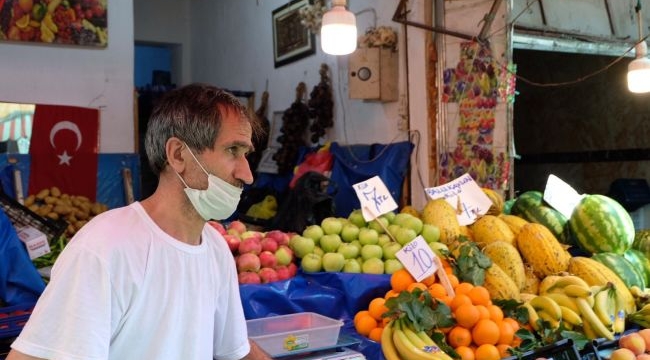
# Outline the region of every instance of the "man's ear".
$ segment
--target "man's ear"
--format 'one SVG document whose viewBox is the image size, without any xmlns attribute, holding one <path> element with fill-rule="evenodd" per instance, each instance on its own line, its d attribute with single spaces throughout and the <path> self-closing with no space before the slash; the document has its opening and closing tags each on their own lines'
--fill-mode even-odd
<svg viewBox="0 0 650 360">
<path fill-rule="evenodd" d="M 175 137 L 170 137 L 167 141 L 165 145 L 165 149 L 167 161 L 174 171 L 178 173 L 182 173 L 186 165 L 182 152 L 186 147 L 185 143 L 181 140 Z"/>
</svg>

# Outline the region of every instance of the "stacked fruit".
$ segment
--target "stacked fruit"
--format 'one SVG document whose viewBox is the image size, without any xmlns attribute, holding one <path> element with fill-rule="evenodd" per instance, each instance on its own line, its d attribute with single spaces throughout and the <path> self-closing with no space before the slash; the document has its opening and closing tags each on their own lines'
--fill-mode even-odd
<svg viewBox="0 0 650 360">
<path fill-rule="evenodd" d="M 357 313 L 354 319 L 355 328 L 361 334 L 381 343 L 382 348 L 387 359 L 394 359 L 395 350 L 401 358 L 425 358 L 421 351 L 419 357 L 413 357 L 404 351 L 404 335 L 397 339 L 400 332 L 404 333 L 414 347 L 423 350 L 427 349 L 425 345 L 436 346 L 453 355 L 452 350 L 462 359 L 499 359 L 509 355 L 509 348 L 518 346 L 520 339 L 514 335 L 521 325 L 513 318 L 504 316 L 503 310 L 492 302 L 488 290 L 482 286 L 476 286 L 468 282 L 460 282 L 453 272 L 449 263 L 443 260 L 444 270 L 449 282 L 454 291 L 452 295 L 448 294 L 442 280 L 434 275 L 418 283 L 404 268 L 391 274 L 391 288 L 383 298 L 376 298 L 371 301 L 368 308 Z M 431 328 L 423 330 L 413 323 L 412 317 L 401 313 L 401 309 L 414 306 L 402 304 L 415 299 L 420 300 L 433 310 L 432 314 L 423 314 L 424 318 L 434 322 Z M 420 343 L 412 333 L 423 339 L 425 334 L 430 338 L 435 338 L 438 344 L 434 345 L 426 340 Z M 449 358 L 441 351 L 428 355 L 430 359 Z M 428 304 L 426 298 L 431 299 Z"/>
<path fill-rule="evenodd" d="M 612 352 L 609 358 L 611 360 L 650 360 L 650 329 L 643 329 L 636 332 L 628 333 L 620 337 L 617 342 L 619 348 Z"/>
<path fill-rule="evenodd" d="M 249 230 L 243 222 L 236 220 L 225 226 L 215 220 L 208 223 L 222 234 L 235 258 L 238 274 L 239 284 L 257 284 L 285 280 L 295 276 L 297 272 L 297 266 L 294 261 L 293 251 L 287 246 L 291 235 L 279 230 L 272 230 L 264 232 Z"/>
<path fill-rule="evenodd" d="M 350 213 L 347 218 L 335 217 L 329 217 L 322 220 L 320 224 L 311 225 L 305 228 L 301 234 L 297 234 L 291 237 L 289 245 L 301 262 L 301 269 L 306 272 L 321 272 L 319 271 L 379 274 L 391 274 L 404 266 L 397 259 L 396 254 L 404 245 L 410 242 L 420 234 L 434 251 L 439 251 L 447 247 L 438 242 L 439 236 L 439 231 L 437 227 L 430 224 L 426 225 L 418 218 L 408 213 L 387 213 L 367 223 L 360 210 L 356 209 Z"/>
</svg>

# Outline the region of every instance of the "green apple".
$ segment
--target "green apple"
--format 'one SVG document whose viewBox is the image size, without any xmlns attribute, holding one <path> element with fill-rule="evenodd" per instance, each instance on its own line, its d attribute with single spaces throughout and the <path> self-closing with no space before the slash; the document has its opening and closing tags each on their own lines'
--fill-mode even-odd
<svg viewBox="0 0 650 360">
<path fill-rule="evenodd" d="M 326 234 L 321 237 L 320 242 L 320 247 L 322 248 L 324 252 L 329 253 L 336 252 L 339 246 L 341 245 L 342 241 L 339 235 L 335 234 Z"/>
<path fill-rule="evenodd" d="M 401 269 L 405 267 L 403 265 L 400 261 L 396 259 L 387 259 L 389 260 L 384 260 L 384 273 L 387 274 L 392 274 L 396 271 Z"/>
<path fill-rule="evenodd" d="M 361 244 L 362 245 L 373 244 L 377 244 L 379 239 L 379 234 L 376 230 L 366 227 L 362 227 L 361 229 L 360 227 L 359 235 L 358 239 Z"/>
<path fill-rule="evenodd" d="M 325 252 L 320 246 L 316 245 L 313 251 L 313 253 L 318 255 L 320 256 L 324 255 Z"/>
<path fill-rule="evenodd" d="M 350 244 L 358 248 L 359 251 L 359 253 L 363 245 L 361 244 L 359 240 L 355 240 L 351 242 L 350 243 Z"/>
<path fill-rule="evenodd" d="M 363 259 L 365 261 L 369 259 L 374 258 L 382 259 L 383 255 L 383 251 L 381 247 L 381 246 L 374 244 L 368 244 L 363 246 L 361 250 L 361 256 Z"/>
<path fill-rule="evenodd" d="M 320 225 L 323 230 L 325 234 L 340 234 L 343 226 L 343 222 L 339 218 L 333 217 L 328 217 L 322 220 Z"/>
<path fill-rule="evenodd" d="M 377 246 L 378 245 L 383 246 L 383 245 L 392 241 L 391 237 L 387 234 L 380 234 L 378 238 Z"/>
<path fill-rule="evenodd" d="M 342 271 L 346 273 L 361 273 L 362 269 L 361 270 L 361 265 L 358 260 L 354 259 L 345 259 L 345 264 Z"/>
<path fill-rule="evenodd" d="M 431 242 L 427 244 L 438 257 L 443 258 L 448 254 L 449 254 L 449 250 L 447 246 L 444 244 L 440 242 Z"/>
<path fill-rule="evenodd" d="M 383 259 L 385 260 L 390 259 L 396 259 L 396 253 L 401 250 L 402 246 L 402 245 L 396 242 L 392 242 L 387 243 L 382 246 L 383 255 Z"/>
<path fill-rule="evenodd" d="M 321 256 L 311 253 L 301 259 L 301 268 L 306 272 L 320 272 L 322 269 L 322 260 Z"/>
<path fill-rule="evenodd" d="M 413 229 L 405 227 L 401 227 L 397 232 L 397 234 L 395 234 L 395 238 L 397 242 L 401 244 L 403 246 L 410 242 L 417 237 L 417 234 Z"/>
<path fill-rule="evenodd" d="M 361 209 L 355 209 L 349 214 L 348 219 L 351 223 L 355 224 L 357 227 L 361 228 L 366 226 L 366 222 L 363 216 Z"/>
<path fill-rule="evenodd" d="M 388 227 L 388 232 L 393 236 L 395 236 L 397 232 L 402 226 L 397 224 L 390 224 Z"/>
<path fill-rule="evenodd" d="M 298 235 L 291 238 L 290 246 L 294 253 L 297 257 L 302 258 L 308 254 L 313 253 L 316 246 L 313 239 Z"/>
<path fill-rule="evenodd" d="M 408 213 L 398 213 L 394 218 L 392 224 L 394 224 L 402 226 L 406 223 L 408 219 L 413 218 L 414 216 Z"/>
<path fill-rule="evenodd" d="M 331 272 L 340 272 L 343 268 L 345 264 L 346 260 L 342 254 L 333 252 L 329 252 L 324 254 L 322 258 L 322 266 L 324 271 Z"/>
<path fill-rule="evenodd" d="M 362 272 L 368 274 L 384 274 L 385 269 L 384 262 L 379 258 L 370 258 L 366 260 L 365 260 L 362 265 Z"/>
<path fill-rule="evenodd" d="M 440 236 L 440 230 L 437 226 L 430 224 L 423 224 L 421 235 L 425 240 L 427 243 L 436 242 L 439 240 Z"/>
<path fill-rule="evenodd" d="M 393 223 L 394 219 L 396 215 L 396 214 L 393 210 L 382 215 L 382 217 L 386 218 L 387 219 L 389 223 Z"/>
<path fill-rule="evenodd" d="M 410 216 L 412 217 L 406 219 L 404 224 L 401 226 L 413 229 L 416 233 L 416 234 L 420 234 L 423 228 L 423 224 L 422 220 L 414 216 Z"/>
<path fill-rule="evenodd" d="M 338 247 L 337 252 L 342 254 L 343 255 L 345 259 L 353 259 L 360 255 L 360 249 L 354 245 L 350 243 L 343 243 Z"/>
<path fill-rule="evenodd" d="M 354 240 L 358 239 L 359 232 L 360 230 L 358 226 L 350 222 L 349 222 L 342 226 L 341 234 L 340 234 L 343 241 L 348 242 L 348 243 Z"/>
<path fill-rule="evenodd" d="M 368 223 L 368 228 L 376 230 L 379 234 L 385 233 L 385 228 L 387 228 L 390 223 L 389 222 L 386 218 L 382 217 L 379 217 L 375 219 Z"/>
<path fill-rule="evenodd" d="M 305 237 L 310 238 L 316 242 L 318 242 L 323 235 L 324 235 L 324 230 L 320 227 L 322 226 L 314 224 L 306 227 L 303 231 L 302 236 Z"/>
</svg>

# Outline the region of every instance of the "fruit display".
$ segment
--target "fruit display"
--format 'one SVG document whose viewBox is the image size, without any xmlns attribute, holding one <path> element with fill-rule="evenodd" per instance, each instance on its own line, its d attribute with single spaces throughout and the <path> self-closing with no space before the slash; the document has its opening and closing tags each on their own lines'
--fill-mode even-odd
<svg viewBox="0 0 650 360">
<path fill-rule="evenodd" d="M 315 224 L 307 226 L 302 233 L 293 235 L 289 242 L 289 246 L 300 260 L 302 270 L 306 272 L 336 272 L 382 274 L 390 274 L 404 267 L 397 258 L 396 254 L 402 247 L 420 235 L 424 238 L 434 252 L 446 250 L 446 246 L 438 242 L 440 232 L 436 226 L 423 224 L 422 220 L 408 213 L 387 213 L 367 223 L 359 209 L 354 209 L 347 218 L 329 217 L 322 220 L 320 224 Z"/>
<path fill-rule="evenodd" d="M 216 221 L 209 221 L 210 225 L 223 235 L 235 259 L 240 284 L 258 284 L 286 280 L 295 276 L 298 269 L 294 261 L 293 251 L 288 246 L 290 234 L 277 230 L 272 230 L 264 232 L 248 229 L 243 222 L 236 220 L 225 225 Z"/>
</svg>

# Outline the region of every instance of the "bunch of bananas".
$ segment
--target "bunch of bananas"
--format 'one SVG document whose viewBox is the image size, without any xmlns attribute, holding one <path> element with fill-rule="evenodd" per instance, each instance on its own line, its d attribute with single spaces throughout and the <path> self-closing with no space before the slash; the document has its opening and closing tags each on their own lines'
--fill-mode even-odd
<svg viewBox="0 0 650 360">
<path fill-rule="evenodd" d="M 639 309 L 643 308 L 645 305 L 650 304 L 650 288 L 643 289 L 635 285 L 629 288 L 630 292 L 632 295 L 635 301 L 636 308 Z"/>
<path fill-rule="evenodd" d="M 438 346 L 425 331 L 417 331 L 410 326 L 403 320 L 397 319 L 389 322 L 382 331 L 381 344 L 382 351 L 386 360 L 452 360 L 452 358 L 443 351 Z"/>
<path fill-rule="evenodd" d="M 276 215 L 278 206 L 277 201 L 275 197 L 271 195 L 267 195 L 263 200 L 250 206 L 245 215 L 255 218 L 268 220 Z"/>
<path fill-rule="evenodd" d="M 535 330 L 539 330 L 539 324 L 538 320 L 542 320 L 549 328 L 558 329 L 562 323 L 564 328 L 583 332 L 589 339 L 602 338 L 613 340 L 615 334 L 623 333 L 625 329 L 625 320 L 624 301 L 618 296 L 612 283 L 601 286 L 589 286 L 582 278 L 573 275 L 557 276 L 552 284 L 537 296 L 522 305 L 527 309 L 530 323 Z M 648 311 L 650 315 L 650 306 Z"/>
<path fill-rule="evenodd" d="M 646 303 L 646 304 L 642 306 L 639 310 L 633 313 L 628 315 L 627 319 L 631 322 L 636 324 L 644 328 L 650 328 L 650 303 Z"/>
</svg>

